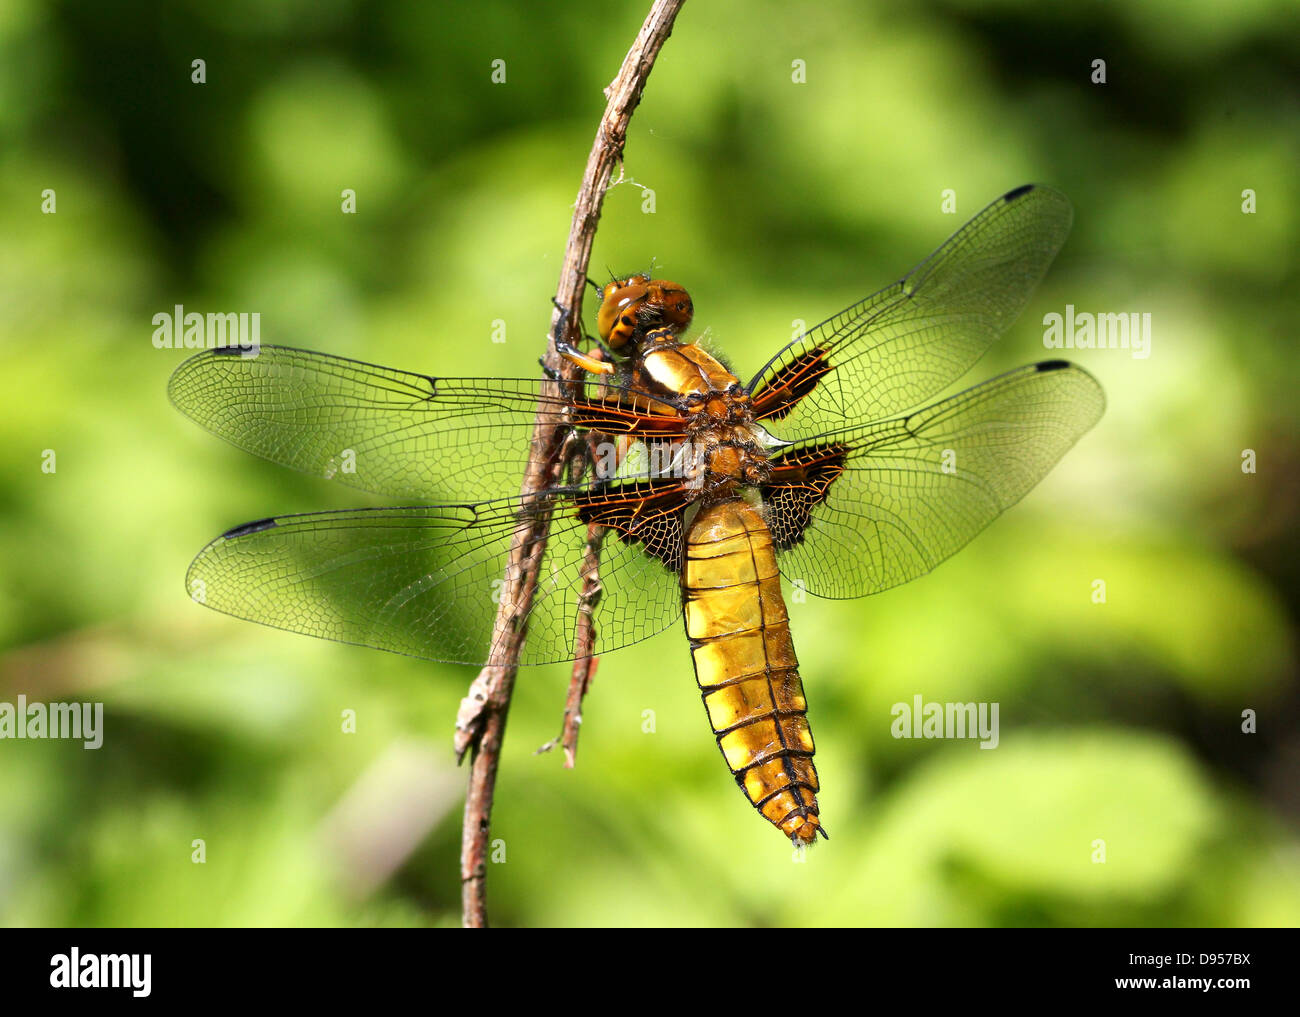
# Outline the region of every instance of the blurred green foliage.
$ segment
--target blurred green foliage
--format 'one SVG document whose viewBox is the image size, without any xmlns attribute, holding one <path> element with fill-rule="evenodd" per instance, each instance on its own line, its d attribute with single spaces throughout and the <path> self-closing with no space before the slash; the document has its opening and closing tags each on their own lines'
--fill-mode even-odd
<svg viewBox="0 0 1300 1017">
<path fill-rule="evenodd" d="M 1035 492 L 935 575 L 868 601 L 792 603 L 832 838 L 802 864 L 735 791 L 711 743 L 680 630 L 603 659 L 587 705 L 577 770 L 531 752 L 559 729 L 566 668 L 524 671 L 514 703 L 494 822 L 506 857 L 490 867 L 490 903 L 497 924 L 1295 925 L 1300 919 L 1300 709 L 1295 686 L 1300 442 L 1295 334 L 1300 193 L 1300 42 L 1288 4 L 943 2 L 691 3 L 656 67 L 627 143 L 627 181 L 609 192 L 592 270 L 658 268 L 692 288 L 700 328 L 746 376 L 791 335 L 793 318 L 814 322 L 898 276 L 991 198 L 1027 180 L 1053 183 L 1076 203 L 1076 230 L 1023 319 L 971 378 L 1043 357 L 1038 319 L 1061 307 L 1153 313 L 1153 352 L 1072 351 L 1107 389 L 1108 414 Z M 306 640 L 202 612 L 181 588 L 189 556 L 228 525 L 273 513 L 373 503 L 361 495 L 242 456 L 172 412 L 163 390 L 182 353 L 151 346 L 152 314 L 172 307 L 260 310 L 263 339 L 444 375 L 534 376 L 578 182 L 609 82 L 644 14 L 643 5 L 207 0 L 98 4 L 0 2 L 0 511 L 0 698 L 103 700 L 105 745 L 0 741 L 0 922 L 17 925 L 456 924 L 460 783 L 449 751 L 453 717 L 473 671 Z M 892 739 L 890 706 L 924 699 L 1000 702 L 1001 746 Z M 356 189 L 358 215 L 339 214 L 341 189 Z M 357 733 L 340 734 L 341 711 L 356 710 Z M 957 192 L 957 215 L 941 214 L 943 189 Z M 193 59 L 206 60 L 207 83 L 190 83 Z M 1240 732 L 1246 709 L 1258 711 L 1258 734 Z M 44 189 L 57 192 L 57 214 L 41 214 Z M 1245 188 L 1257 191 L 1258 212 L 1241 214 Z M 1246 448 L 1258 451 L 1258 473 L 1239 468 Z M 1106 84 L 1090 81 L 1093 60 L 1107 61 Z"/>
</svg>

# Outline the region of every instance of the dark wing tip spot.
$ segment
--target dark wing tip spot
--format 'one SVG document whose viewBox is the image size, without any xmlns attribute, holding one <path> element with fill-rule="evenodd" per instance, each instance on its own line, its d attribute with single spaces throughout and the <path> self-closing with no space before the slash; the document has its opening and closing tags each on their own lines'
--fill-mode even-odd
<svg viewBox="0 0 1300 1017">
<path fill-rule="evenodd" d="M 1003 200 L 1008 203 L 1013 201 L 1034 190 L 1036 185 L 1031 183 L 1020 186 L 1008 192 L 1003 196 Z"/>
<path fill-rule="evenodd" d="M 1070 362 L 1063 360 L 1051 360 L 1038 363 L 1035 366 L 1039 372 L 1045 372 L 1065 369 L 1071 367 Z"/>
<path fill-rule="evenodd" d="M 232 540 L 273 528 L 277 525 L 277 520 L 273 518 L 265 518 L 237 526 L 222 534 L 223 539 Z"/>
<path fill-rule="evenodd" d="M 210 354 L 214 356 L 246 356 L 248 351 L 252 347 L 246 346 L 221 346 L 210 349 Z"/>
</svg>

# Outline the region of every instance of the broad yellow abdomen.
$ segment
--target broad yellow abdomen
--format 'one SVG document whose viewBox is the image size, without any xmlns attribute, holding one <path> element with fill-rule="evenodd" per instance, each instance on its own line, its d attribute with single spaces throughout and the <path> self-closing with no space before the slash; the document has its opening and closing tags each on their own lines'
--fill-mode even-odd
<svg viewBox="0 0 1300 1017">
<path fill-rule="evenodd" d="M 814 745 L 806 717 L 806 704 L 788 623 L 771 536 L 758 509 L 741 499 L 703 507 L 690 525 L 686 538 L 682 586 L 686 629 L 705 706 L 722 754 L 742 790 L 762 815 L 798 843 L 811 843 L 820 829 L 816 792 L 819 786 L 813 761 Z"/>
</svg>

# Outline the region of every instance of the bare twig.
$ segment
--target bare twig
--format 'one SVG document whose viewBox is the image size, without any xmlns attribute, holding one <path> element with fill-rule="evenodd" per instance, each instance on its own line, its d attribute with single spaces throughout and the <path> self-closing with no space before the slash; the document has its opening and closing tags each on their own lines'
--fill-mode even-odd
<svg viewBox="0 0 1300 1017">
<path fill-rule="evenodd" d="M 579 730 L 582 720 L 581 710 L 583 700 L 595 675 L 598 659 L 593 655 L 596 633 L 593 614 L 602 590 L 599 576 L 600 548 L 606 531 L 604 527 L 593 524 L 589 529 L 585 548 L 583 574 L 584 586 L 580 596 L 576 643 L 577 656 L 575 660 L 566 702 L 562 740 L 566 768 L 574 768 Z"/>
<path fill-rule="evenodd" d="M 475 680 L 458 713 L 456 743 L 458 754 L 473 751 L 464 817 L 461 864 L 463 923 L 466 927 L 487 927 L 485 881 L 489 836 L 489 822 L 505 725 L 541 561 L 549 529 L 550 504 L 536 505 L 536 493 L 553 485 L 562 467 L 559 454 L 563 433 L 563 417 L 544 406 L 560 395 L 560 382 L 546 381 L 535 425 L 531 455 L 520 498 L 531 509 L 514 535 L 492 639 L 492 659 Z M 631 115 L 638 105 L 651 69 L 685 0 L 656 0 L 614 80 L 605 90 L 608 102 L 591 150 L 574 212 L 556 297 L 545 363 L 548 371 L 572 379 L 578 370 L 558 356 L 554 344 L 559 333 L 576 334 L 581 317 L 582 299 L 597 222 L 615 164 L 621 161 Z M 590 653 L 582 685 L 590 679 Z"/>
<path fill-rule="evenodd" d="M 538 748 L 534 755 L 549 752 L 559 742 L 564 746 L 564 768 L 571 769 L 575 766 L 578 736 L 582 720 L 581 711 L 583 700 L 595 675 L 598 659 L 593 653 L 595 642 L 594 610 L 602 591 L 599 575 L 600 548 L 607 528 L 592 523 L 588 529 L 582 572 L 583 585 L 578 604 L 579 610 L 575 635 L 575 658 L 567 695 L 561 735 Z"/>
</svg>

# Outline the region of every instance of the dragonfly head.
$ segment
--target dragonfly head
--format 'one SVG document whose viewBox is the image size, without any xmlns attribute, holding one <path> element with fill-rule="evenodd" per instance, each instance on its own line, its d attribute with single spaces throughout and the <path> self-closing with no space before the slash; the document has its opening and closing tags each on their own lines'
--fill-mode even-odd
<svg viewBox="0 0 1300 1017">
<path fill-rule="evenodd" d="M 637 274 L 624 279 L 613 280 L 600 290 L 602 299 L 597 318 L 598 335 L 614 352 L 626 355 L 632 352 L 640 338 L 651 329 L 666 327 L 679 336 L 690 324 L 693 314 L 691 297 L 681 285 L 668 280 L 652 280 L 648 274 Z"/>
</svg>

